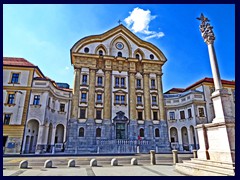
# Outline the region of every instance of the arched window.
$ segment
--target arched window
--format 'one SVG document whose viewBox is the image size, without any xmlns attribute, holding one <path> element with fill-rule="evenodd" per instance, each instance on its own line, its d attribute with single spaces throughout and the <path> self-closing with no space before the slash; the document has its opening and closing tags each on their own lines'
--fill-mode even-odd
<svg viewBox="0 0 240 180">
<path fill-rule="evenodd" d="M 122 52 L 118 52 L 118 56 L 117 54 L 118 57 L 122 57 Z"/>
<path fill-rule="evenodd" d="M 160 137 L 159 129 L 157 127 L 155 130 L 155 137 Z"/>
<path fill-rule="evenodd" d="M 144 129 L 142 127 L 140 130 L 140 134 L 139 132 L 140 136 L 140 137 L 144 137 Z"/>
<path fill-rule="evenodd" d="M 96 137 L 101 137 L 101 128 L 97 128 L 96 131 Z"/>
<path fill-rule="evenodd" d="M 152 54 L 150 54 L 150 59 L 154 59 L 154 55 Z"/>
<path fill-rule="evenodd" d="M 103 51 L 101 50 L 99 50 L 99 55 L 102 56 L 103 56 Z"/>
<path fill-rule="evenodd" d="M 139 54 L 136 54 L 136 59 L 140 59 L 140 58 Z"/>
<path fill-rule="evenodd" d="M 82 126 L 79 130 L 79 137 L 84 137 L 84 128 Z"/>
<path fill-rule="evenodd" d="M 89 48 L 87 47 L 85 47 L 84 50 L 85 53 L 88 53 L 89 52 Z"/>
</svg>

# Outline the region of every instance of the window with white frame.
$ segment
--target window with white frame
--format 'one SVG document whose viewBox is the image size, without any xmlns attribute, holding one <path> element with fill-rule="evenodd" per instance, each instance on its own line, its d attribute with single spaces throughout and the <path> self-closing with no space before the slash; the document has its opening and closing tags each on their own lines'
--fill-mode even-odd
<svg viewBox="0 0 240 180">
<path fill-rule="evenodd" d="M 103 84 L 103 77 L 102 76 L 98 76 L 97 79 L 97 84 L 98 86 L 102 86 Z"/>
<path fill-rule="evenodd" d="M 137 98 L 137 103 L 138 105 L 142 105 L 142 96 L 138 95 Z"/>
<path fill-rule="evenodd" d="M 188 109 L 188 118 L 192 118 L 192 113 L 191 109 L 192 108 Z"/>
<path fill-rule="evenodd" d="M 34 95 L 33 104 L 34 105 L 39 105 L 40 103 L 40 95 Z"/>
<path fill-rule="evenodd" d="M 175 120 L 175 112 L 169 112 L 169 116 L 170 120 Z"/>
<path fill-rule="evenodd" d="M 81 94 L 81 102 L 86 102 L 87 100 L 87 93 L 83 92 Z"/>
<path fill-rule="evenodd" d="M 12 84 L 17 83 L 19 82 L 19 74 L 21 73 L 12 73 L 11 83 L 14 83 Z"/>
<path fill-rule="evenodd" d="M 97 103 L 102 103 L 102 94 L 97 94 Z"/>
<path fill-rule="evenodd" d="M 141 89 L 141 79 L 137 79 L 136 82 L 136 87 L 137 89 Z"/>
<path fill-rule="evenodd" d="M 157 97 L 156 96 L 152 96 L 152 105 L 157 105 Z"/>
<path fill-rule="evenodd" d="M 198 109 L 199 115 L 199 117 L 205 117 L 204 107 L 203 109 L 203 107 L 199 107 Z"/>
<path fill-rule="evenodd" d="M 87 75 L 85 74 L 86 75 L 82 75 L 82 84 L 85 85 L 87 84 Z"/>
<path fill-rule="evenodd" d="M 181 112 L 180 110 L 180 119 L 185 119 L 185 113 L 183 109 Z"/>
<path fill-rule="evenodd" d="M 14 102 L 15 98 L 15 94 L 13 93 L 9 93 L 8 95 L 7 104 L 14 104 L 15 100 Z"/>
<path fill-rule="evenodd" d="M 5 125 L 9 125 L 10 123 L 11 118 L 11 114 L 4 114 L 4 120 L 3 124 Z"/>
<path fill-rule="evenodd" d="M 155 79 L 151 79 L 151 89 L 155 89 L 156 88 L 155 83 Z"/>
<path fill-rule="evenodd" d="M 65 104 L 64 103 L 60 103 L 60 112 L 65 112 Z"/>
</svg>

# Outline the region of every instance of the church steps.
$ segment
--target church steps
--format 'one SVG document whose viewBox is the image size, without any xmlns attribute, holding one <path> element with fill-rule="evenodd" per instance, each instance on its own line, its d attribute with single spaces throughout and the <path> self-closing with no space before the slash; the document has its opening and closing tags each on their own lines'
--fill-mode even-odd
<svg viewBox="0 0 240 180">
<path fill-rule="evenodd" d="M 204 162 L 200 160 L 192 160 L 190 161 L 183 161 L 183 163 L 177 163 L 175 167 L 176 167 L 176 170 L 189 175 L 198 176 L 234 176 L 235 174 L 234 167 L 230 168 L 231 167 L 225 167 L 222 165 L 221 164 L 217 165 L 215 161 L 215 165 L 211 165 L 213 164 L 212 162 L 208 162 L 204 164 Z"/>
</svg>

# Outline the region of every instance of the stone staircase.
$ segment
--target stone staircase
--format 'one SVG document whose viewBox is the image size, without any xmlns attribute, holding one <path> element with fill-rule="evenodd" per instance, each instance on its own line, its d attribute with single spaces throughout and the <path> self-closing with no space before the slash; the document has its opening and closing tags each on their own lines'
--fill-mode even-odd
<svg viewBox="0 0 240 180">
<path fill-rule="evenodd" d="M 234 164 L 230 163 L 226 163 L 208 160 L 203 160 L 196 158 L 191 158 L 191 160 L 183 160 L 183 163 L 177 163 L 175 167 L 177 171 L 178 171 L 185 174 L 195 176 L 235 176 L 235 162 Z"/>
</svg>

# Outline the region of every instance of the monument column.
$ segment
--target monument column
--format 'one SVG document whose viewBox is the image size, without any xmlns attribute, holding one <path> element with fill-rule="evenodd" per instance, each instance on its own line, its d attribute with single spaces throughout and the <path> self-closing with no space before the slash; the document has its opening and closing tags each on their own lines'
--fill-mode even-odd
<svg viewBox="0 0 240 180">
<path fill-rule="evenodd" d="M 71 112 L 71 119 L 77 119 L 78 113 L 79 97 L 80 80 L 80 69 L 76 68 L 74 70 L 74 82 L 73 93 L 72 97 Z"/>
<path fill-rule="evenodd" d="M 94 119 L 94 115 L 95 113 L 94 111 L 95 107 L 94 109 L 95 103 L 95 84 L 96 74 L 96 70 L 94 69 L 90 69 L 89 80 L 89 89 L 88 104 L 88 114 L 87 118 L 90 119 Z"/>
<path fill-rule="evenodd" d="M 203 38 L 208 47 L 210 61 L 213 77 L 215 89 L 215 92 L 212 93 L 212 99 L 214 108 L 215 116 L 212 122 L 208 124 L 204 124 L 202 128 L 199 124 L 197 127 L 199 136 L 200 149 L 198 154 L 199 154 L 201 158 L 201 154 L 207 154 L 208 156 L 203 155 L 204 159 L 209 158 L 210 160 L 224 162 L 231 162 L 229 163 L 235 162 L 235 118 L 232 112 L 233 107 L 232 107 L 230 99 L 230 95 L 222 87 L 220 75 L 214 48 L 214 44 L 215 36 L 212 29 L 214 28 L 209 23 L 209 19 L 205 17 L 201 14 L 200 18 L 196 18 L 201 21 L 200 30 Z M 208 149 L 201 150 L 204 146 L 204 142 L 208 142 Z M 205 134 L 205 140 L 201 140 L 204 139 L 200 132 L 205 132 L 202 130 L 206 128 Z"/>
<path fill-rule="evenodd" d="M 162 83 L 162 72 L 161 74 L 157 74 L 157 78 L 158 94 L 159 106 L 160 116 L 160 120 L 165 120 L 164 104 L 163 92 Z"/>
<path fill-rule="evenodd" d="M 144 80 L 143 78 L 144 84 L 144 106 L 145 120 L 150 120 L 151 118 L 151 113 L 150 98 L 149 83 L 149 73 L 144 73 Z"/>
<path fill-rule="evenodd" d="M 129 103 L 130 109 L 130 119 L 132 120 L 136 120 L 136 97 L 135 82 L 135 74 L 134 72 L 130 72 L 130 79 L 129 77 L 130 84 L 129 82 L 130 86 L 129 88 L 130 92 L 130 95 L 129 93 L 130 99 L 129 97 L 130 101 Z"/>
</svg>

